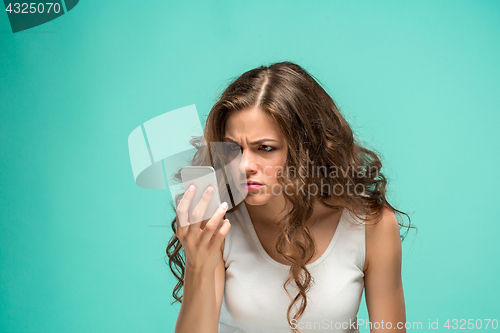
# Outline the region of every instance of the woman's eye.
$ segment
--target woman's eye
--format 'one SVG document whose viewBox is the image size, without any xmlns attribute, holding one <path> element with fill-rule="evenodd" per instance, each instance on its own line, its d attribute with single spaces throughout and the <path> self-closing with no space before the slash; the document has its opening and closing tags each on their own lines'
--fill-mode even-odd
<svg viewBox="0 0 500 333">
<path fill-rule="evenodd" d="M 229 150 L 232 151 L 237 151 L 241 149 L 242 148 L 238 145 L 236 144 L 232 144 L 230 145 L 229 146 Z"/>
<path fill-rule="evenodd" d="M 271 146 L 265 145 L 261 145 L 259 149 L 260 149 L 266 152 L 271 152 L 277 149 Z"/>
</svg>

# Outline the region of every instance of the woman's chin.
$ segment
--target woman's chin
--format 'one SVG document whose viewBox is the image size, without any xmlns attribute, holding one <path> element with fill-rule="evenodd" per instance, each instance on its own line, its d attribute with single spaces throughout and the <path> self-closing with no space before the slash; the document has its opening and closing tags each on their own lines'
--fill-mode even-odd
<svg viewBox="0 0 500 333">
<path fill-rule="evenodd" d="M 262 205 L 268 203 L 271 198 L 270 196 L 263 194 L 253 195 L 249 193 L 244 200 L 246 204 L 253 206 L 257 206 Z"/>
</svg>

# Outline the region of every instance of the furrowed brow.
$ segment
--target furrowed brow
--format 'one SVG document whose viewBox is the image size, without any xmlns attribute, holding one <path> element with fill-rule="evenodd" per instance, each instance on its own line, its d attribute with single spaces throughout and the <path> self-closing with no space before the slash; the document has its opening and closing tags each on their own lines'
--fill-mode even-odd
<svg viewBox="0 0 500 333">
<path fill-rule="evenodd" d="M 265 142 L 277 142 L 277 140 L 272 139 L 268 138 L 264 138 L 250 143 L 250 145 L 257 145 L 261 144 Z M 230 138 L 226 137 L 223 139 L 226 141 L 232 142 L 238 144 L 237 142 Z"/>
</svg>

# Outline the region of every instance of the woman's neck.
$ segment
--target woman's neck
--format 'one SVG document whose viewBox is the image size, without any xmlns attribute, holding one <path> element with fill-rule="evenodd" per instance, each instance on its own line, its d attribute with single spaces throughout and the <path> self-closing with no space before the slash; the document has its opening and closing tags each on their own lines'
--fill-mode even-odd
<svg viewBox="0 0 500 333">
<path fill-rule="evenodd" d="M 276 226 L 277 222 L 281 219 L 286 216 L 285 207 L 285 198 L 281 195 L 273 198 L 273 199 L 262 205 L 251 205 L 244 203 L 250 216 L 252 221 L 254 224 L 263 225 L 267 226 L 272 227 Z"/>
<path fill-rule="evenodd" d="M 253 224 L 274 228 L 277 224 L 279 220 L 286 216 L 287 212 L 285 209 L 285 200 L 283 195 L 277 196 L 268 202 L 262 205 L 249 205 L 244 202 Z M 341 210 L 336 210 L 325 206 L 316 200 L 313 210 L 313 213 L 307 224 L 311 226 L 317 222 L 328 219 L 334 215 L 341 215 Z"/>
</svg>

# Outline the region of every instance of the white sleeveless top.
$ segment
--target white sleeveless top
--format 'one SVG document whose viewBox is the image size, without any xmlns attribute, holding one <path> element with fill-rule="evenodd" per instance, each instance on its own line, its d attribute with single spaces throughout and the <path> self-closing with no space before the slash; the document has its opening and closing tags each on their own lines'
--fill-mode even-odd
<svg viewBox="0 0 500 333">
<path fill-rule="evenodd" d="M 361 221 L 344 209 L 332 240 L 322 256 L 306 266 L 311 274 L 313 281 L 307 294 L 308 302 L 303 316 L 289 326 L 286 315 L 291 301 L 283 287 L 289 271 L 289 266 L 280 263 L 271 258 L 264 249 L 257 236 L 245 204 L 243 202 L 236 211 L 225 214 L 231 223 L 231 228 L 225 239 L 223 257 L 226 269 L 224 294 L 219 323 L 219 333 L 290 333 L 292 328 L 298 328 L 302 333 L 321 332 L 360 332 L 356 327 L 357 316 L 364 286 L 364 277 L 363 270 L 365 259 L 365 225 Z M 296 294 L 294 280 L 287 288 L 293 298 Z"/>
</svg>

